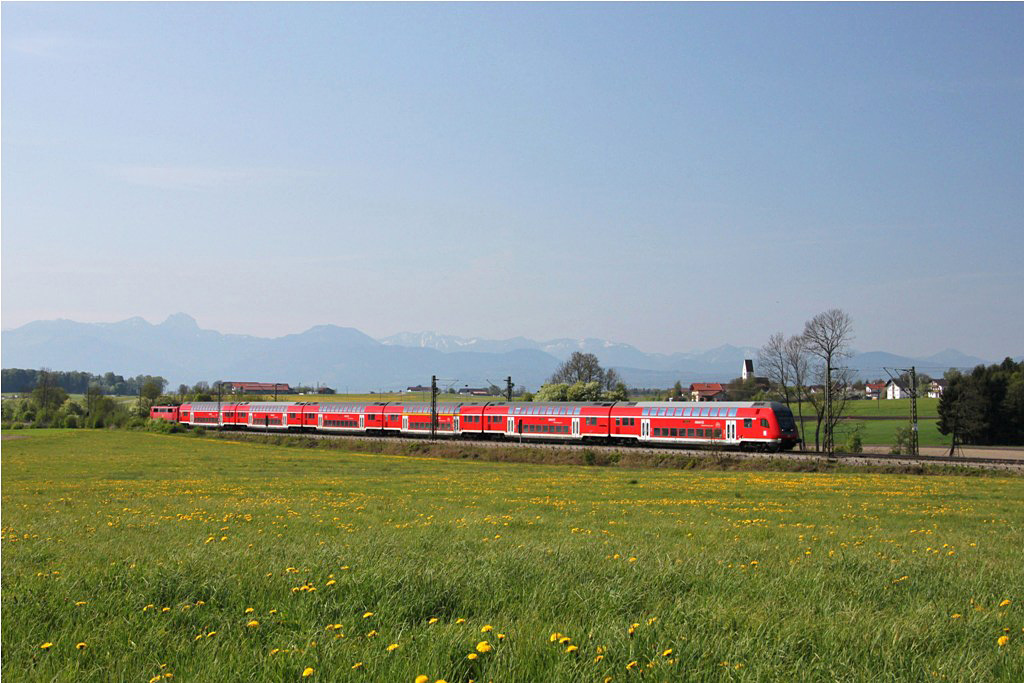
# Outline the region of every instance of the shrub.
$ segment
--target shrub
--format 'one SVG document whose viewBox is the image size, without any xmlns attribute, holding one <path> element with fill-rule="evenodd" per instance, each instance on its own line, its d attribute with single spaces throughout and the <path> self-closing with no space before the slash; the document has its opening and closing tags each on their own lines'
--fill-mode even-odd
<svg viewBox="0 0 1024 683">
<path fill-rule="evenodd" d="M 73 415 L 69 415 L 64 418 L 63 422 L 63 426 L 66 428 L 74 429 L 79 427 L 77 416 Z"/>
</svg>

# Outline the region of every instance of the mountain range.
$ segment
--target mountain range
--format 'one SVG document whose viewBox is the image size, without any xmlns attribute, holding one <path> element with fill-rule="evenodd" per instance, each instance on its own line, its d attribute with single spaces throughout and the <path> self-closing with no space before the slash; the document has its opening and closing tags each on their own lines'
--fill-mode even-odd
<svg viewBox="0 0 1024 683">
<path fill-rule="evenodd" d="M 433 333 L 401 333 L 377 340 L 351 327 L 321 324 L 301 333 L 272 338 L 230 334 L 201 329 L 192 317 L 180 312 L 155 325 L 139 317 L 112 323 L 82 323 L 64 319 L 33 322 L 2 333 L 2 365 L 6 368 L 50 368 L 56 370 L 111 371 L 124 375 L 151 374 L 167 377 L 172 386 L 204 380 L 268 381 L 328 385 L 339 391 L 358 392 L 401 389 L 412 385 L 429 384 L 431 374 L 443 379 L 442 386 L 501 384 L 509 374 L 518 385 L 536 390 L 574 350 L 595 354 L 605 367 L 614 367 L 628 385 L 636 387 L 667 387 L 678 381 L 726 381 L 739 375 L 743 359 L 757 357 L 756 347 L 723 345 L 707 351 L 664 354 L 644 352 L 630 345 L 592 338 L 538 341 L 520 337 L 502 340 L 460 337 Z M 855 354 L 846 364 L 864 378 L 886 377 L 882 368 L 917 366 L 920 370 L 937 377 L 948 367 L 968 368 L 988 361 L 950 349 L 925 358 L 911 358 L 880 351 Z"/>
</svg>

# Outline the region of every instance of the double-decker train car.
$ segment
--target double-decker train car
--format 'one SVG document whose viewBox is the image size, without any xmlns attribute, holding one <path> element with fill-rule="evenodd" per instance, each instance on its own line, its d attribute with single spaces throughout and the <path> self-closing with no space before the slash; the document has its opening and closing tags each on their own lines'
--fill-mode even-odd
<svg viewBox="0 0 1024 683">
<path fill-rule="evenodd" d="M 358 435 L 431 435 L 438 437 L 499 438 L 547 442 L 579 442 L 632 443 L 648 445 L 705 446 L 766 450 L 790 450 L 800 441 L 792 411 L 779 402 L 697 402 L 517 403 L 442 403 L 436 406 L 433 430 L 430 403 L 291 403 L 287 402 L 237 403 L 198 402 L 172 406 L 153 406 L 149 417 L 195 426 L 260 430 L 305 431 Z"/>
</svg>

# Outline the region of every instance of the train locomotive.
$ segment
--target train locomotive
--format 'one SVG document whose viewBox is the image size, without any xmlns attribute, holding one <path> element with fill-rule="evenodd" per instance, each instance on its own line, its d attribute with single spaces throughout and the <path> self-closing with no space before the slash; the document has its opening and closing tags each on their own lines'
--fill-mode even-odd
<svg viewBox="0 0 1024 683">
<path fill-rule="evenodd" d="M 196 402 L 173 406 L 153 406 L 149 416 L 186 425 L 213 428 L 376 436 L 387 435 L 506 439 L 518 441 L 658 445 L 773 451 L 792 450 L 800 440 L 793 413 L 783 403 L 759 402 L 625 402 L 579 403 L 494 402 L 480 403 L 439 403 L 434 414 L 429 403 L 379 402 L 372 403 L 232 402 Z"/>
</svg>

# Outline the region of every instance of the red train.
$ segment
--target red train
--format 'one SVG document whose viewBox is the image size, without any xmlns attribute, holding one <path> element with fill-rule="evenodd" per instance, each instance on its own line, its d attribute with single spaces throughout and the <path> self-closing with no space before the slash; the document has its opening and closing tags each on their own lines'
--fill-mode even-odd
<svg viewBox="0 0 1024 683">
<path fill-rule="evenodd" d="M 767 450 L 791 450 L 800 440 L 791 409 L 778 402 L 698 402 L 520 403 L 439 403 L 435 435 L 445 437 L 471 437 L 572 442 L 604 442 L 706 446 Z M 149 417 L 195 426 L 260 430 L 301 431 L 359 435 L 403 434 L 408 435 L 429 435 L 431 431 L 430 403 L 308 403 L 278 402 L 228 403 L 204 402 L 170 406 L 153 406 Z"/>
</svg>

